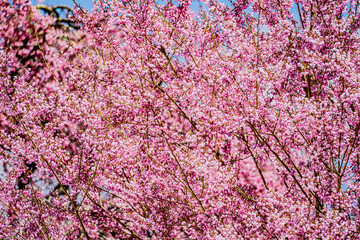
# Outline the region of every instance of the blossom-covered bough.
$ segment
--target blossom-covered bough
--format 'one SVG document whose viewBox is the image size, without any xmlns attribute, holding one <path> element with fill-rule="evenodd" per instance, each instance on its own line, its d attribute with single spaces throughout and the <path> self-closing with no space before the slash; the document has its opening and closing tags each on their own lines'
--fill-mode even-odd
<svg viewBox="0 0 360 240">
<path fill-rule="evenodd" d="M 92 13 L 76 6 L 66 18 L 61 11 L 67 7 L 32 6 L 28 0 L 0 0 L 0 174 L 0 238 L 5 239 L 318 239 L 360 239 L 359 179 L 360 155 L 359 137 L 360 123 L 360 49 L 358 30 L 360 26 L 360 2 L 355 0 L 239 0 L 227 5 L 214 1 L 199 1 L 202 11 L 195 11 L 191 1 L 184 0 L 159 2 L 150 0 L 97 1 Z"/>
</svg>

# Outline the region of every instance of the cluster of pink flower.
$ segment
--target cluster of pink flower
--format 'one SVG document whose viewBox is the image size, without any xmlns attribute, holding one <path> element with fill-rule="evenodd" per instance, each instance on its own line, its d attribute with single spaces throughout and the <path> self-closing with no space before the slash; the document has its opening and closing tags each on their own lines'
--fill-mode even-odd
<svg viewBox="0 0 360 240">
<path fill-rule="evenodd" d="M 238 0 L 227 6 L 214 0 L 201 1 L 204 10 L 194 12 L 191 0 L 166 1 L 140 0 L 99 0 L 91 13 L 77 6 L 66 19 L 58 12 L 65 7 L 32 6 L 29 0 L 0 0 L 0 239 L 317 239 L 360 239 L 360 135 L 360 40 L 358 32 L 360 25 L 360 2 L 353 0 Z"/>
</svg>

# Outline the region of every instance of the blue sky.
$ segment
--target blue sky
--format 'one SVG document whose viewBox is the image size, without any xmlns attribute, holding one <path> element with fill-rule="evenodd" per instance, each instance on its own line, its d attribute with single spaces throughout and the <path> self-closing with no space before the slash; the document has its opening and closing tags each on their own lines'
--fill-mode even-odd
<svg viewBox="0 0 360 240">
<path fill-rule="evenodd" d="M 53 6 L 60 5 L 64 5 L 68 6 L 72 8 L 74 5 L 74 4 L 73 0 L 43 0 L 43 4 Z M 74 0 L 79 4 L 86 9 L 91 10 L 93 6 L 93 4 L 92 0 Z M 297 10 L 298 9 L 294 6 L 291 11 L 294 15 L 294 19 L 299 22 L 299 18 Z M 196 12 L 197 9 L 198 11 L 199 6 L 198 1 L 194 1 L 193 6 L 192 6 Z M 230 2 L 227 0 L 218 0 L 221 2 L 227 5 Z M 35 4 L 37 3 L 37 0 L 31 0 L 32 3 Z"/>
<path fill-rule="evenodd" d="M 55 6 L 58 5 L 65 5 L 73 8 L 74 4 L 72 0 L 44 0 L 42 4 Z M 81 6 L 87 9 L 92 9 L 93 5 L 92 0 L 76 0 L 77 3 Z M 36 0 L 32 0 L 32 2 L 33 4 L 37 2 Z"/>
<path fill-rule="evenodd" d="M 65 5 L 71 7 L 75 6 L 74 5 L 73 0 L 44 0 L 43 4 L 52 6 L 61 5 Z M 75 0 L 79 5 L 89 10 L 91 10 L 93 6 L 92 0 Z M 227 3 L 229 2 L 226 0 L 220 0 L 220 2 Z M 37 0 L 31 0 L 33 4 L 37 2 Z M 195 3 L 196 7 L 198 4 Z"/>
</svg>

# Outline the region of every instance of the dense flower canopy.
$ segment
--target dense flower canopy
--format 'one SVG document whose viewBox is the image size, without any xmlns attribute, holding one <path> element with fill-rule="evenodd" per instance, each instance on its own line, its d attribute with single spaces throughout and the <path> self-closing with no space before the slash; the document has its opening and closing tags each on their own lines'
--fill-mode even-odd
<svg viewBox="0 0 360 240">
<path fill-rule="evenodd" d="M 360 239 L 360 135 L 360 45 L 358 32 L 360 25 L 360 2 L 355 0 L 238 0 L 225 5 L 214 0 L 201 1 L 199 11 L 195 11 L 190 0 L 166 1 L 140 0 L 99 0 L 91 12 L 76 6 L 73 10 L 62 7 L 34 6 L 27 0 L 0 0 L 0 238 L 5 239 L 318 239 Z"/>
</svg>

